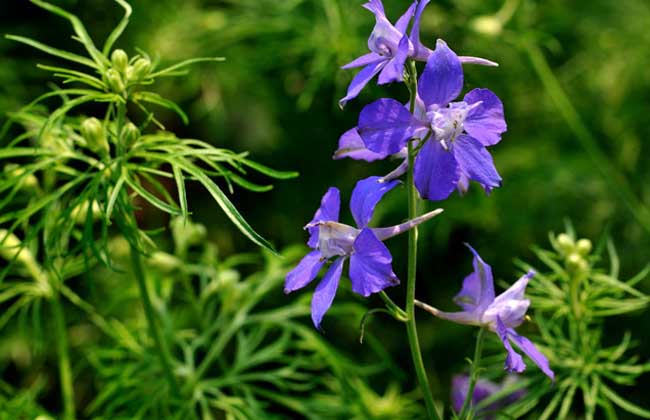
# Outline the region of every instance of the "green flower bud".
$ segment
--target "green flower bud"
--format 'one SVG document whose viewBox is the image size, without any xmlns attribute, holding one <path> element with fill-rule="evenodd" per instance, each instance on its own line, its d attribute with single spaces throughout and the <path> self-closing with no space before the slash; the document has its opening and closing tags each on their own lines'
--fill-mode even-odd
<svg viewBox="0 0 650 420">
<path fill-rule="evenodd" d="M 558 247 L 558 251 L 565 255 L 567 255 L 573 252 L 575 247 L 575 244 L 572 238 L 566 233 L 562 233 L 557 236 L 556 241 Z"/>
<path fill-rule="evenodd" d="M 19 187 L 22 189 L 31 191 L 37 188 L 39 184 L 38 180 L 34 174 L 25 175 L 26 172 L 25 169 L 21 168 L 17 165 L 13 164 L 8 164 L 4 170 L 7 175 L 7 177 L 16 179 L 20 177 L 20 183 Z"/>
<path fill-rule="evenodd" d="M 188 247 L 203 243 L 207 235 L 207 231 L 204 225 L 190 222 L 189 220 L 186 220 L 181 217 L 177 217 L 171 221 L 172 232 L 174 239 L 177 244 L 181 244 L 184 249 Z"/>
<path fill-rule="evenodd" d="M 140 136 L 140 132 L 136 125 L 130 122 L 128 122 L 124 128 L 124 132 L 123 136 L 124 142 L 127 148 L 131 147 L 137 140 Z"/>
<path fill-rule="evenodd" d="M 488 36 L 496 36 L 500 34 L 503 28 L 503 24 L 500 19 L 495 16 L 481 16 L 474 19 L 470 24 L 471 28 L 476 32 Z"/>
<path fill-rule="evenodd" d="M 148 264 L 152 267 L 164 273 L 171 273 L 178 269 L 182 266 L 182 261 L 178 258 L 173 255 L 163 252 L 154 252 L 148 260 Z"/>
<path fill-rule="evenodd" d="M 121 94 L 125 91 L 125 84 L 122 78 L 117 70 L 111 68 L 106 71 L 105 76 L 106 81 L 109 87 L 113 92 Z"/>
<path fill-rule="evenodd" d="M 581 239 L 577 241 L 576 245 L 576 249 L 578 253 L 582 256 L 586 256 L 591 252 L 592 248 L 592 242 L 588 239 Z"/>
<path fill-rule="evenodd" d="M 29 249 L 22 247 L 22 242 L 17 236 L 3 229 L 0 229 L 0 257 L 8 261 L 15 260 L 25 265 L 33 262 L 33 256 Z"/>
<path fill-rule="evenodd" d="M 106 137 L 104 128 L 102 124 L 97 118 L 92 117 L 84 120 L 81 125 L 80 128 L 81 133 L 84 138 L 89 149 L 98 152 L 108 154 L 109 152 L 109 145 Z"/>
<path fill-rule="evenodd" d="M 71 212 L 70 216 L 74 221 L 77 225 L 81 225 L 85 224 L 88 214 L 88 203 L 84 202 L 74 207 Z M 97 201 L 93 201 L 91 206 L 92 216 L 92 220 L 98 220 L 101 216 L 101 209 Z"/>
<path fill-rule="evenodd" d="M 122 74 L 125 74 L 127 69 L 128 63 L 128 56 L 123 49 L 117 49 L 112 52 L 111 57 L 112 64 L 114 68 Z"/>
<path fill-rule="evenodd" d="M 140 80 L 146 77 L 149 73 L 151 69 L 151 61 L 147 58 L 140 58 L 135 61 L 132 68 L 129 79 L 136 80 Z"/>
<path fill-rule="evenodd" d="M 588 269 L 588 265 L 586 261 L 582 257 L 579 253 L 574 252 L 569 255 L 566 260 L 567 268 L 571 271 L 584 271 Z"/>
</svg>

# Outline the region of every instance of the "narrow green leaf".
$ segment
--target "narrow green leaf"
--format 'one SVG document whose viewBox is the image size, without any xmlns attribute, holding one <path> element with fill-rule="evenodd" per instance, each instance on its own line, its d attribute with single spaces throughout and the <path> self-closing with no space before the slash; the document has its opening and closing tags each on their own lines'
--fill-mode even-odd
<svg viewBox="0 0 650 420">
<path fill-rule="evenodd" d="M 643 418 L 650 419 L 650 411 L 638 406 L 635 404 L 625 399 L 616 393 L 610 388 L 605 385 L 604 383 L 600 383 L 600 391 L 603 396 L 613 403 L 629 413 L 630 413 Z"/>
<path fill-rule="evenodd" d="M 272 178 L 284 180 L 294 178 L 299 176 L 299 173 L 295 171 L 278 171 L 253 161 L 246 159 L 239 160 L 245 165 L 259 172 Z"/>
<path fill-rule="evenodd" d="M 100 79 L 79 71 L 74 70 L 61 67 L 45 65 L 41 64 L 37 64 L 37 68 L 54 72 L 54 76 L 71 78 L 72 75 L 75 81 L 79 81 L 95 88 L 103 91 L 105 87 L 104 83 Z"/>
<path fill-rule="evenodd" d="M 105 214 L 105 219 L 107 224 L 110 223 L 111 216 L 116 202 L 120 194 L 122 187 L 126 180 L 124 173 L 122 173 L 115 184 L 112 191 L 108 201 Z"/>
<path fill-rule="evenodd" d="M 190 65 L 203 62 L 220 62 L 225 61 L 225 57 L 200 57 L 198 58 L 194 58 L 183 61 L 161 70 L 151 74 L 150 77 L 153 78 L 164 76 L 172 76 L 174 72 Z"/>
<path fill-rule="evenodd" d="M 107 38 L 102 51 L 107 58 L 114 44 L 121 35 L 129 23 L 129 19 L 132 13 L 132 8 L 126 1 L 122 0 L 115 0 L 124 10 L 125 12 L 123 17 Z"/>
<path fill-rule="evenodd" d="M 172 101 L 162 97 L 156 93 L 150 92 L 136 92 L 133 96 L 133 101 L 137 103 L 139 101 L 146 102 L 158 105 L 173 111 L 180 117 L 185 125 L 189 124 L 189 119 L 183 110 L 176 104 Z"/>
<path fill-rule="evenodd" d="M 7 39 L 28 45 L 39 50 L 51 55 L 96 69 L 99 69 L 95 62 L 85 57 L 49 46 L 38 41 L 25 37 L 14 35 L 4 35 Z"/>
<path fill-rule="evenodd" d="M 130 187 L 139 195 L 144 199 L 155 207 L 165 212 L 174 215 L 178 215 L 182 213 L 175 207 L 174 207 L 163 201 L 145 189 L 138 181 L 134 179 L 130 176 L 125 174 L 125 180 L 128 186 Z"/>
<path fill-rule="evenodd" d="M 186 193 L 185 182 L 182 171 L 176 164 L 172 164 L 172 169 L 177 188 L 178 195 L 182 214 L 185 219 L 187 218 L 189 213 L 188 210 L 187 198 Z"/>
<path fill-rule="evenodd" d="M 179 166 L 185 171 L 194 177 L 205 187 L 225 213 L 240 231 L 254 243 L 266 249 L 276 255 L 279 255 L 270 243 L 255 231 L 250 226 L 232 203 L 218 186 L 197 167 L 184 159 L 179 159 Z"/>
</svg>

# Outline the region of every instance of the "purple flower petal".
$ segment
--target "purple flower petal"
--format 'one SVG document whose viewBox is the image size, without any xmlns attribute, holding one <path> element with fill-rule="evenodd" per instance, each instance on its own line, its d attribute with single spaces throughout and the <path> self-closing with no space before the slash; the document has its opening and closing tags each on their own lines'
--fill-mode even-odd
<svg viewBox="0 0 650 420">
<path fill-rule="evenodd" d="M 464 279 L 463 285 L 460 293 L 454 298 L 454 302 L 467 311 L 484 311 L 495 299 L 492 271 L 490 266 L 484 262 L 478 253 L 470 245 L 466 245 L 474 255 L 473 260 L 473 265 L 474 271 Z"/>
<path fill-rule="evenodd" d="M 408 171 L 408 159 L 404 159 L 395 169 L 383 177 L 382 177 L 380 182 L 386 182 L 391 181 L 398 178 Z"/>
<path fill-rule="evenodd" d="M 488 194 L 493 188 L 501 186 L 501 178 L 495 167 L 491 156 L 487 149 L 478 140 L 466 135 L 459 135 L 455 141 L 453 149 L 454 155 L 463 172 L 467 175 L 469 179 L 479 182 L 483 187 Z"/>
<path fill-rule="evenodd" d="M 371 52 L 361 56 L 349 63 L 341 67 L 343 69 L 348 69 L 352 68 L 365 66 L 371 64 L 377 63 L 377 62 L 385 60 L 385 58 L 378 54 L 373 52 Z"/>
<path fill-rule="evenodd" d="M 376 237 L 381 241 L 391 238 L 407 231 L 429 220 L 443 212 L 443 209 L 436 209 L 400 224 L 389 227 L 377 228 L 371 228 Z"/>
<path fill-rule="evenodd" d="M 389 155 L 376 153 L 368 150 L 358 132 L 356 127 L 343 133 L 339 140 L 339 147 L 335 152 L 333 158 L 335 160 L 344 158 L 348 158 L 370 162 L 386 158 Z"/>
<path fill-rule="evenodd" d="M 468 134 L 479 141 L 483 146 L 490 146 L 498 143 L 501 139 L 501 134 L 507 130 L 507 126 L 504 117 L 503 105 L 499 98 L 489 89 L 475 89 L 466 94 L 463 101 L 469 104 L 473 104 L 481 101 L 481 104 L 469 112 L 464 122 L 464 127 Z"/>
<path fill-rule="evenodd" d="M 414 2 L 407 10 L 397 21 L 394 26 L 400 33 L 405 34 L 409 23 L 414 14 L 415 9 L 417 4 L 417 0 L 414 1 Z"/>
<path fill-rule="evenodd" d="M 369 0 L 368 2 L 362 5 L 362 6 L 376 15 L 386 16 L 385 15 L 385 13 L 383 5 L 381 1 L 382 0 Z"/>
<path fill-rule="evenodd" d="M 521 373 L 527 368 L 522 357 L 513 349 L 509 341 L 509 333 L 515 331 L 507 329 L 499 317 L 496 317 L 496 332 L 503 344 L 508 354 L 506 359 L 504 367 L 507 371 Z"/>
<path fill-rule="evenodd" d="M 396 180 L 388 182 L 380 182 L 381 177 L 377 176 L 372 176 L 357 182 L 351 196 L 350 207 L 354 220 L 359 228 L 363 228 L 367 226 L 372 217 L 376 204 L 380 201 L 384 194 L 393 189 L 400 182 Z"/>
<path fill-rule="evenodd" d="M 288 293 L 303 288 L 313 280 L 317 275 L 324 263 L 321 259 L 320 251 L 316 250 L 307 254 L 298 264 L 295 268 L 288 273 L 285 280 L 284 293 Z"/>
<path fill-rule="evenodd" d="M 461 410 L 469 390 L 469 375 L 455 375 L 452 380 L 452 406 L 455 412 L 459 413 Z M 483 380 L 479 379 L 476 383 L 471 400 L 471 404 L 473 407 L 489 396 L 499 391 L 502 388 L 497 384 L 487 380 Z M 496 408 L 499 407 L 495 404 L 491 405 Z"/>
<path fill-rule="evenodd" d="M 313 219 L 308 224 L 325 221 L 338 221 L 339 217 L 340 203 L 340 191 L 334 187 L 330 187 L 321 200 L 321 205 L 314 215 Z M 308 246 L 315 249 L 318 244 L 318 240 L 319 230 L 318 226 L 308 227 L 308 230 L 310 237 L 307 243 Z"/>
<path fill-rule="evenodd" d="M 375 75 L 381 71 L 386 64 L 388 60 L 384 60 L 369 64 L 360 71 L 352 80 L 348 88 L 346 96 L 339 101 L 339 106 L 344 107 L 347 102 L 357 97 L 360 92 L 365 86 Z"/>
<path fill-rule="evenodd" d="M 492 67 L 496 67 L 500 66 L 496 62 L 486 59 L 478 57 L 468 56 L 460 56 L 458 57 L 462 64 L 467 64 L 480 65 Z"/>
<path fill-rule="evenodd" d="M 519 348 L 523 352 L 541 369 L 543 373 L 547 375 L 553 382 L 555 378 L 554 372 L 550 368 L 548 360 L 534 345 L 532 342 L 525 337 L 519 335 L 513 330 L 509 330 L 508 334 L 510 338 Z"/>
<path fill-rule="evenodd" d="M 312 297 L 311 306 L 311 314 L 312 320 L 316 328 L 320 330 L 320 325 L 323 317 L 330 307 L 335 296 L 338 286 L 342 271 L 342 268 L 345 258 L 337 258 L 334 262 L 326 274 L 317 287 Z"/>
<path fill-rule="evenodd" d="M 498 316 L 507 328 L 515 328 L 521 324 L 524 320 L 525 315 L 530 305 L 530 301 L 524 297 L 525 289 L 529 280 L 534 274 L 532 271 L 522 277 L 503 293 L 496 297 L 486 310 L 484 309 L 483 321 L 488 323 L 492 322 Z"/>
<path fill-rule="evenodd" d="M 370 150 L 376 153 L 389 155 L 397 153 L 406 145 L 406 142 L 422 129 L 424 125 L 413 117 L 409 111 L 400 103 L 393 99 L 384 98 L 376 101 L 364 107 L 359 116 L 358 131 L 366 146 Z"/>
<path fill-rule="evenodd" d="M 464 79 L 462 66 L 457 56 L 447 45 L 443 40 L 438 40 L 436 48 L 428 59 L 424 70 L 420 78 L 418 86 L 418 92 L 427 107 L 434 104 L 441 106 L 445 106 L 459 95 L 462 89 Z"/>
<path fill-rule="evenodd" d="M 424 145 L 416 157 L 414 168 L 414 172 L 415 184 L 422 198 L 435 201 L 446 199 L 455 189 L 460 177 L 460 173 L 459 168 L 453 153 L 444 150 L 438 141 L 429 140 Z"/>
<path fill-rule="evenodd" d="M 405 34 L 400 41 L 396 52 L 393 58 L 389 60 L 387 64 L 380 73 L 378 79 L 378 84 L 385 84 L 393 82 L 401 82 L 403 79 L 404 65 L 408 56 L 409 48 L 409 39 Z"/>
<path fill-rule="evenodd" d="M 431 0 L 420 0 L 418 3 L 413 22 L 410 35 L 410 40 L 414 47 L 413 57 L 417 60 L 424 61 L 428 59 L 432 52 L 429 48 L 425 47 L 420 41 L 420 37 L 419 33 L 420 29 L 420 22 L 423 11 L 426 6 Z"/>
<path fill-rule="evenodd" d="M 370 229 L 364 228 L 354 242 L 354 252 L 350 258 L 350 271 L 349 275 L 352 283 L 352 290 L 356 293 L 366 297 L 373 293 L 378 292 L 388 287 L 399 284 L 399 280 L 392 270 L 392 257 L 389 251 L 383 243 L 377 239 Z"/>
</svg>

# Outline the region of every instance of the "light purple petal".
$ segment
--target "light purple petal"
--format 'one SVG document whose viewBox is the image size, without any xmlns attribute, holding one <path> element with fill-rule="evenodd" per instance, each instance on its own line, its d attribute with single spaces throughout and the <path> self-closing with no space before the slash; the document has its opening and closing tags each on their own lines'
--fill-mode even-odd
<svg viewBox="0 0 650 420">
<path fill-rule="evenodd" d="M 408 110 L 400 103 L 394 99 L 384 98 L 376 101 L 364 107 L 359 116 L 358 131 L 366 146 L 370 150 L 376 153 L 389 155 L 397 153 L 406 145 L 407 141 L 422 129 L 423 124 L 414 118 Z"/>
<path fill-rule="evenodd" d="M 419 216 L 413 219 L 407 221 L 401 224 L 389 227 L 379 228 L 371 228 L 376 237 L 381 241 L 383 241 L 392 237 L 396 236 L 409 230 L 416 226 L 429 220 L 443 212 L 443 209 L 437 209 L 424 214 Z"/>
<path fill-rule="evenodd" d="M 438 39 L 436 48 L 428 59 L 424 70 L 420 78 L 418 86 L 418 93 L 428 108 L 432 103 L 441 106 L 445 106 L 459 95 L 462 89 L 464 79 L 462 66 L 457 56 L 447 45 L 444 41 Z"/>
<path fill-rule="evenodd" d="M 352 283 L 352 290 L 356 293 L 366 297 L 373 293 L 378 292 L 388 287 L 399 284 L 399 280 L 392 269 L 392 257 L 388 249 L 382 242 L 378 240 L 370 229 L 364 228 L 356 239 L 354 245 L 354 252 L 350 258 L 350 279 Z"/>
<path fill-rule="evenodd" d="M 337 290 L 342 271 L 342 267 L 345 260 L 344 258 L 337 258 L 334 262 L 326 274 L 317 287 L 312 297 L 311 308 L 311 314 L 312 320 L 316 328 L 320 329 L 321 322 L 324 315 L 331 306 Z"/>
<path fill-rule="evenodd" d="M 466 94 L 463 101 L 469 104 L 473 104 L 481 101 L 481 104 L 469 112 L 464 122 L 464 127 L 468 134 L 479 141 L 483 146 L 490 146 L 498 143 L 501 139 L 501 134 L 507 130 L 507 126 L 504 117 L 503 105 L 499 98 L 489 89 L 475 89 Z"/>
<path fill-rule="evenodd" d="M 474 255 L 473 260 L 473 269 L 475 270 L 464 279 L 462 288 L 459 294 L 454 298 L 454 302 L 467 311 L 472 311 L 483 312 L 495 299 L 493 279 L 491 268 L 469 244 L 466 245 Z"/>
<path fill-rule="evenodd" d="M 488 194 L 494 187 L 500 187 L 502 180 L 495 167 L 492 157 L 488 151 L 478 140 L 466 135 L 459 135 L 455 141 L 453 149 L 454 155 L 463 172 L 466 174 L 469 179 L 479 182 Z"/>
<path fill-rule="evenodd" d="M 515 331 L 510 329 L 508 332 L 510 339 L 516 344 L 518 348 L 528 356 L 553 382 L 555 378 L 554 372 L 550 368 L 549 361 L 535 346 L 532 342 L 525 337 L 518 335 Z"/>
<path fill-rule="evenodd" d="M 382 178 L 381 177 L 381 182 L 386 182 L 391 181 L 398 178 L 408 171 L 408 159 L 404 159 L 400 165 L 393 170 Z"/>
<path fill-rule="evenodd" d="M 455 189 L 460 177 L 460 173 L 459 168 L 453 153 L 444 150 L 438 141 L 429 140 L 424 145 L 416 157 L 414 168 L 414 176 L 416 186 L 422 198 L 435 201 L 446 199 Z"/>
<path fill-rule="evenodd" d="M 365 66 L 371 64 L 381 61 L 385 60 L 385 58 L 378 54 L 373 52 L 371 52 L 361 56 L 349 63 L 341 67 L 343 69 L 347 69 Z"/>
<path fill-rule="evenodd" d="M 417 4 L 417 0 L 407 9 L 407 10 L 397 21 L 394 26 L 400 33 L 405 34 L 409 23 L 414 14 L 415 9 Z"/>
<path fill-rule="evenodd" d="M 409 39 L 405 34 L 400 41 L 396 52 L 393 58 L 389 60 L 387 64 L 380 73 L 378 79 L 378 84 L 385 84 L 393 82 L 401 82 L 403 79 L 404 65 L 408 56 L 409 48 Z"/>
<path fill-rule="evenodd" d="M 513 349 L 509 341 L 509 333 L 515 331 L 507 329 L 499 317 L 496 318 L 496 332 L 505 348 L 507 352 L 507 355 L 504 367 L 506 371 L 521 373 L 527 368 L 522 357 Z"/>
<path fill-rule="evenodd" d="M 505 291 L 498 296 L 494 299 L 495 303 L 511 300 L 523 300 L 524 298 L 525 290 L 527 286 L 529 281 L 535 274 L 534 270 L 530 270 Z"/>
<path fill-rule="evenodd" d="M 420 0 L 417 7 L 411 30 L 410 37 L 411 42 L 414 46 L 414 50 L 413 57 L 417 60 L 423 61 L 427 60 L 432 53 L 430 49 L 424 46 L 420 41 L 420 36 L 419 34 L 421 17 L 425 7 L 431 0 Z"/>
<path fill-rule="evenodd" d="M 347 102 L 357 97 L 360 92 L 365 86 L 376 74 L 380 72 L 387 62 L 387 60 L 383 60 L 368 65 L 361 70 L 352 80 L 348 88 L 346 96 L 339 101 L 339 106 L 344 107 Z"/>
<path fill-rule="evenodd" d="M 359 228 L 363 228 L 367 226 L 372 217 L 375 208 L 377 204 L 385 194 L 400 183 L 396 180 L 388 182 L 380 182 L 381 177 L 377 176 L 372 176 L 365 179 L 358 181 L 352 193 L 350 203 L 350 207 L 354 220 Z"/>
<path fill-rule="evenodd" d="M 368 2 L 362 5 L 362 6 L 376 15 L 386 16 L 385 15 L 385 13 L 383 5 L 381 1 L 382 0 L 369 0 Z"/>
<path fill-rule="evenodd" d="M 321 261 L 321 253 L 317 250 L 309 253 L 301 260 L 295 268 L 288 273 L 285 280 L 284 293 L 288 293 L 303 288 L 313 280 L 318 274 L 325 261 Z"/>
<path fill-rule="evenodd" d="M 466 193 L 469 187 L 469 180 L 468 175 L 461 170 L 460 177 L 459 181 L 458 182 L 457 187 L 458 193 L 462 195 Z"/>
<path fill-rule="evenodd" d="M 480 65 L 492 67 L 496 67 L 500 66 L 496 62 L 486 59 L 478 57 L 468 56 L 460 56 L 458 57 L 462 64 L 467 64 Z"/>
<path fill-rule="evenodd" d="M 358 132 L 356 127 L 343 133 L 339 140 L 339 147 L 335 152 L 333 158 L 335 160 L 344 158 L 348 158 L 370 162 L 386 158 L 389 155 L 376 153 L 368 150 Z"/>
<path fill-rule="evenodd" d="M 315 213 L 309 224 L 325 221 L 338 221 L 340 208 L 340 191 L 334 187 L 330 187 L 321 200 L 321 204 L 319 208 Z M 307 245 L 312 248 L 316 248 L 318 241 L 319 230 L 318 226 L 308 227 L 308 231 L 310 235 Z"/>
</svg>

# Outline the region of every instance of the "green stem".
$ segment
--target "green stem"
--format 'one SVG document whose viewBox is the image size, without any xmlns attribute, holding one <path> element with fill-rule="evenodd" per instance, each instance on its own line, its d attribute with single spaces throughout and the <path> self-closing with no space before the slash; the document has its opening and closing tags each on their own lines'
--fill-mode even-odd
<svg viewBox="0 0 650 420">
<path fill-rule="evenodd" d="M 387 308 L 389 313 L 396 319 L 402 322 L 407 322 L 409 318 L 405 311 L 402 309 L 395 303 L 390 298 L 383 290 L 379 294 L 381 298 L 384 302 Z"/>
<path fill-rule="evenodd" d="M 74 394 L 68 344 L 66 324 L 62 306 L 58 291 L 53 291 L 50 301 L 56 337 L 56 341 L 58 357 L 58 366 L 59 370 L 61 391 L 64 411 L 63 418 L 66 420 L 75 420 L 75 409 Z"/>
<path fill-rule="evenodd" d="M 474 357 L 471 367 L 470 379 L 467 392 L 459 417 L 461 419 L 470 419 L 469 412 L 472 399 L 477 380 L 478 380 L 480 365 L 482 354 L 484 338 L 486 329 L 481 327 L 477 335 Z"/>
<path fill-rule="evenodd" d="M 151 336 L 153 337 L 157 352 L 160 358 L 163 369 L 173 395 L 178 396 L 179 390 L 172 368 L 173 363 L 171 355 L 158 325 L 157 325 L 151 300 L 150 295 L 144 273 L 142 268 L 141 257 L 137 248 L 131 243 L 130 248 L 133 272 L 137 280 Z"/>
<path fill-rule="evenodd" d="M 408 241 L 408 262 L 406 304 L 406 314 L 409 319 L 406 323 L 409 346 L 417 378 L 425 403 L 429 419 L 440 419 L 434 403 L 422 357 L 418 337 L 414 310 L 415 304 L 416 269 L 417 265 L 417 247 L 418 229 L 415 227 L 409 230 Z M 415 155 L 412 142 L 408 141 L 408 168 L 407 183 L 409 220 L 417 217 L 417 193 L 415 188 L 413 172 Z M 417 89 L 417 73 L 414 61 L 410 60 L 407 67 L 408 75 L 408 84 L 410 95 L 410 112 L 414 112 Z"/>
</svg>

